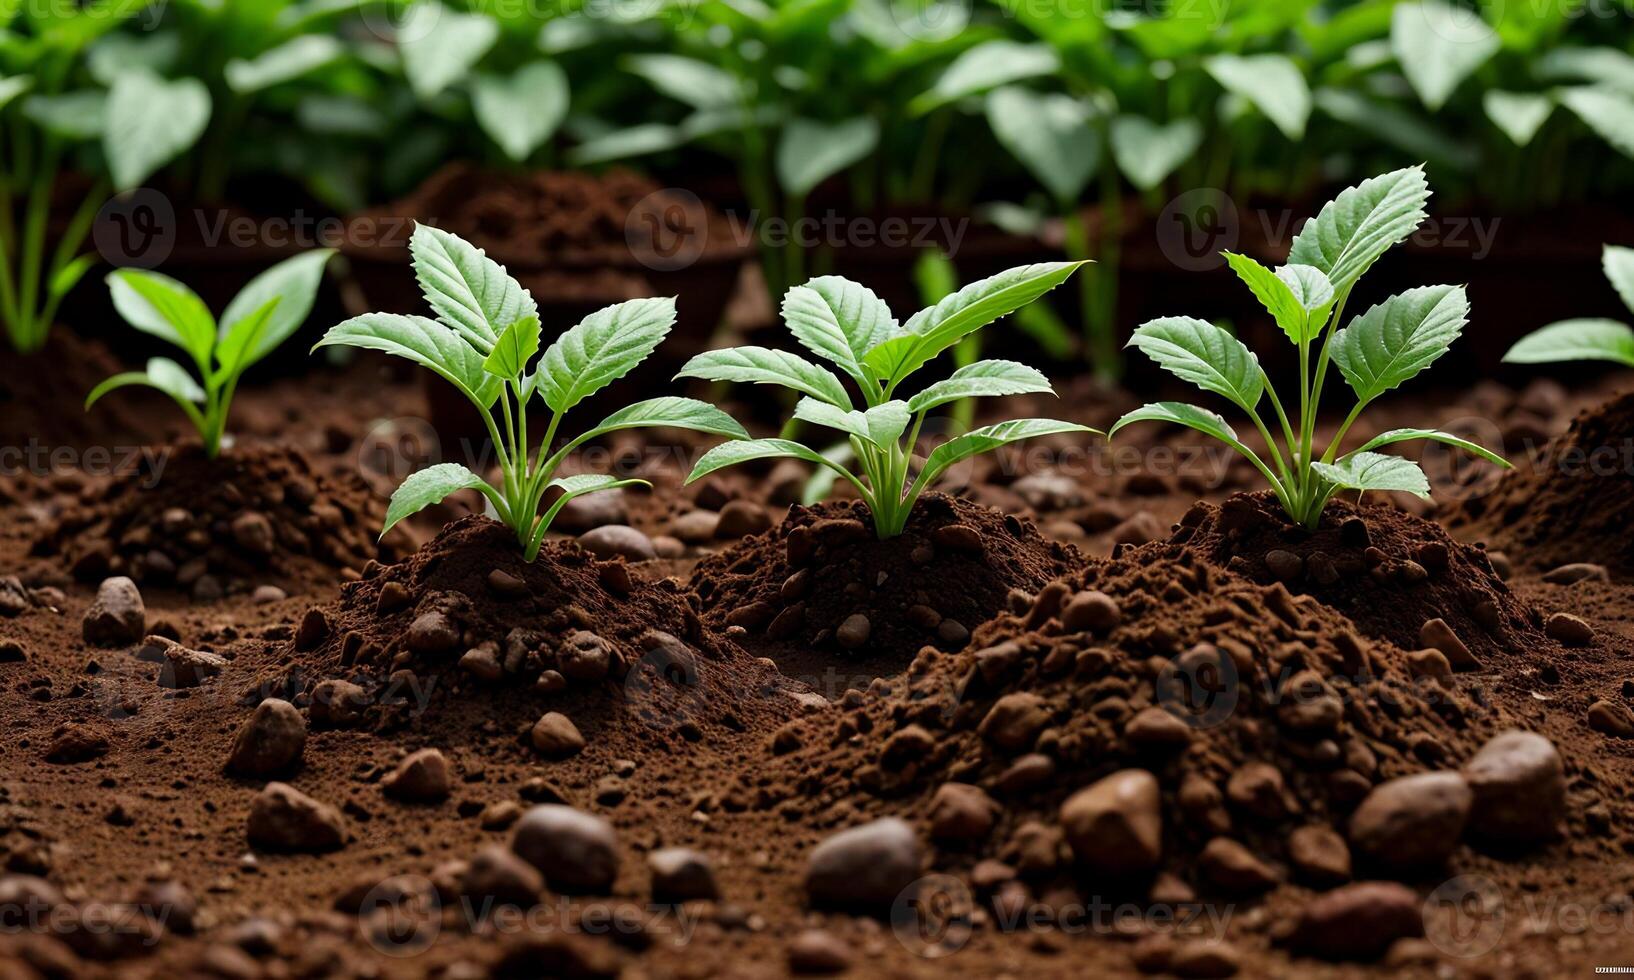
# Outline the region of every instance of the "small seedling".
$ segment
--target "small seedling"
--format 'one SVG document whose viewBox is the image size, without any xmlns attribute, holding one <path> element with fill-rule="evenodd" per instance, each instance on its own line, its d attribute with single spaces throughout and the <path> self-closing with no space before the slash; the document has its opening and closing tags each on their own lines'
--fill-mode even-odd
<svg viewBox="0 0 1634 980">
<path fill-rule="evenodd" d="M 1617 321 L 1598 318 L 1582 318 L 1560 321 L 1541 328 L 1516 343 L 1504 357 L 1506 363 L 1530 364 L 1596 360 L 1610 361 L 1634 368 L 1634 328 Z M 1605 274 L 1629 309 L 1634 311 L 1634 248 L 1606 245 L 1603 250 L 1602 263 Z"/>
<path fill-rule="evenodd" d="M 571 408 L 631 371 L 656 349 L 676 321 L 674 298 L 636 299 L 600 309 L 560 335 L 529 370 L 542 342 L 536 301 L 504 268 L 458 236 L 421 224 L 410 239 L 413 263 L 422 291 L 438 318 L 380 313 L 359 316 L 333 327 L 315 347 L 346 346 L 382 351 L 411 360 L 447 380 L 479 409 L 497 453 L 502 480 L 496 487 L 463 465 L 445 462 L 414 473 L 394 492 L 382 534 L 403 519 L 461 490 L 477 489 L 491 502 L 500 520 L 515 532 L 529 562 L 536 558 L 554 517 L 571 497 L 647 482 L 595 474 L 554 477 L 567 455 L 590 440 L 618 430 L 646 427 L 673 427 L 743 439 L 748 434 L 722 410 L 691 398 L 661 397 L 631 404 L 551 453 L 563 417 Z M 549 408 L 549 423 L 536 453 L 529 450 L 527 411 L 536 395 Z M 550 488 L 561 492 L 541 518 L 538 509 Z"/>
<path fill-rule="evenodd" d="M 165 357 L 150 358 L 144 371 L 116 374 L 95 387 L 86 398 L 86 411 L 110 391 L 129 386 L 148 386 L 171 396 L 198 430 L 208 458 L 218 457 L 237 383 L 246 370 L 270 354 L 302 326 L 311 311 L 324 268 L 334 250 L 318 248 L 283 261 L 252 280 L 228 305 L 219 325 L 199 296 L 184 284 L 160 273 L 136 269 L 119 269 L 106 277 L 115 307 L 130 326 L 175 345 L 189 355 L 200 376 L 196 380 L 182 364 Z"/>
<path fill-rule="evenodd" d="M 1250 449 L 1220 415 L 1193 405 L 1171 402 L 1149 404 L 1124 416 L 1112 429 L 1112 435 L 1134 422 L 1156 421 L 1180 424 L 1220 440 L 1249 460 L 1266 478 L 1290 518 L 1315 529 L 1329 500 L 1339 491 L 1402 491 L 1428 498 L 1430 482 L 1416 462 L 1374 451 L 1407 440 L 1430 440 L 1452 445 L 1507 468 L 1508 462 L 1478 445 L 1445 432 L 1419 428 L 1390 430 L 1341 455 L 1344 438 L 1364 410 L 1378 398 L 1419 374 L 1446 352 L 1465 326 L 1470 306 L 1462 286 L 1419 286 L 1387 299 L 1338 329 L 1347 297 L 1363 273 L 1392 246 L 1406 239 L 1424 218 L 1430 191 L 1420 166 L 1372 178 L 1343 192 L 1305 225 L 1293 242 L 1289 264 L 1273 271 L 1245 256 L 1225 252 L 1227 261 L 1300 351 L 1299 415 L 1291 419 L 1256 355 L 1227 330 L 1193 317 L 1167 317 L 1143 323 L 1129 342 L 1174 375 L 1233 403 L 1249 415 L 1272 457 L 1269 464 Z M 1330 365 L 1336 366 L 1356 395 L 1357 401 L 1320 457 L 1314 447 L 1317 414 Z M 1267 394 L 1284 438 L 1280 448 L 1258 409 Z M 1313 371 L 1310 351 L 1320 341 Z"/>
<path fill-rule="evenodd" d="M 966 286 L 900 325 L 884 302 L 867 288 L 839 277 L 820 277 L 788 291 L 781 306 L 784 322 L 801 346 L 838 367 L 861 390 L 861 408 L 834 372 L 792 353 L 758 347 L 718 350 L 695 356 L 677 376 L 717 381 L 776 384 L 803 394 L 793 413 L 797 420 L 840 431 L 847 439 L 860 475 L 833 458 L 790 439 L 762 439 L 725 443 L 712 449 L 697 462 L 688 483 L 727 466 L 762 458 L 793 457 L 830 469 L 855 487 L 871 511 L 879 539 L 901 535 L 918 497 L 955 463 L 1012 442 L 1062 432 L 1094 432 L 1084 426 L 1045 419 L 1022 419 L 979 428 L 952 439 L 932 450 L 910 483 L 913 452 L 927 414 L 936 408 L 970 397 L 1052 392 L 1046 378 L 1036 369 L 1008 360 L 977 360 L 905 400 L 896 396 L 901 384 L 924 365 L 986 325 L 1029 304 L 1069 278 L 1082 263 L 1067 262 L 1023 266 Z"/>
</svg>

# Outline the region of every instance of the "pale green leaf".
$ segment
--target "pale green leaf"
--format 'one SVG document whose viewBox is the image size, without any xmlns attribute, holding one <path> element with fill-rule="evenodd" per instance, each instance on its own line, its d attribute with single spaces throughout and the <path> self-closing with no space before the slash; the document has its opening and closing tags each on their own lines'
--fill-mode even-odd
<svg viewBox="0 0 1634 980">
<path fill-rule="evenodd" d="M 1430 194 L 1422 167 L 1416 166 L 1373 177 L 1343 191 L 1302 228 L 1293 243 L 1288 262 L 1316 267 L 1327 276 L 1336 292 L 1343 295 L 1386 250 L 1410 236 L 1426 216 L 1424 209 Z"/>
<path fill-rule="evenodd" d="M 1014 361 L 990 359 L 975 362 L 957 370 L 947 379 L 930 385 L 910 399 L 908 406 L 911 413 L 918 414 L 951 402 L 971 397 L 997 397 L 1030 393 L 1050 393 L 1052 389 L 1046 377 L 1034 368 Z"/>
<path fill-rule="evenodd" d="M 208 89 L 196 78 L 168 81 L 145 71 L 130 71 L 118 77 L 109 91 L 102 143 L 115 190 L 125 191 L 136 187 L 196 143 L 211 118 L 211 99 Z"/>
<path fill-rule="evenodd" d="M 685 145 L 689 138 L 677 127 L 661 123 L 646 123 L 607 132 L 579 144 L 566 153 L 567 162 L 576 166 L 588 166 L 626 160 L 668 151 Z"/>
<path fill-rule="evenodd" d="M 1136 329 L 1129 345 L 1141 350 L 1160 366 L 1174 375 L 1203 389 L 1223 396 L 1251 413 L 1264 394 L 1264 377 L 1256 355 L 1226 330 L 1208 322 L 1188 317 L 1169 317 L 1149 321 Z"/>
<path fill-rule="evenodd" d="M 807 361 L 795 354 L 752 346 L 703 353 L 693 356 L 675 377 L 691 377 L 720 382 L 771 384 L 787 387 L 845 409 L 850 409 L 851 399 L 839 379 L 826 369 Z"/>
<path fill-rule="evenodd" d="M 552 61 L 537 61 L 524 65 L 509 77 L 486 74 L 478 74 L 472 81 L 473 110 L 476 118 L 485 133 L 515 162 L 525 161 L 551 138 L 567 114 L 569 103 L 569 81 L 564 70 Z"/>
<path fill-rule="evenodd" d="M 781 312 L 786 325 L 798 341 L 811 352 L 834 363 L 861 384 L 868 383 L 859 363 L 868 351 L 898 332 L 899 326 L 887 305 L 872 291 L 861 285 L 839 277 L 827 276 L 811 280 L 804 285 L 791 288 L 784 296 Z"/>
<path fill-rule="evenodd" d="M 541 326 L 537 314 L 529 314 L 512 323 L 501 335 L 483 364 L 484 371 L 509 381 L 516 381 L 522 378 L 528 364 L 539 350 L 541 339 Z"/>
<path fill-rule="evenodd" d="M 137 269 L 121 269 L 109 274 L 107 280 L 115 308 L 127 322 L 137 329 L 175 345 L 187 352 L 202 369 L 208 366 L 217 335 L 216 323 L 202 299 L 184 284 L 160 273 Z"/>
<path fill-rule="evenodd" d="M 15 76 L 0 77 L 0 110 L 31 88 L 34 80 L 29 76 L 17 75 Z"/>
<path fill-rule="evenodd" d="M 1579 87 L 1560 90 L 1559 99 L 1592 130 L 1611 146 L 1627 156 L 1634 157 L 1634 97 L 1607 88 Z"/>
<path fill-rule="evenodd" d="M 1101 163 L 1102 140 L 1093 123 L 1093 114 L 1085 102 L 1061 93 L 1040 93 L 1020 86 L 1009 86 L 991 91 L 986 98 L 986 117 L 997 140 L 1038 180 L 1057 202 L 1076 203 Z"/>
<path fill-rule="evenodd" d="M 415 94 L 423 100 L 434 98 L 454 83 L 467 77 L 475 66 L 499 40 L 500 25 L 486 15 L 455 11 L 433 0 L 421 0 L 407 10 L 400 28 L 398 46 L 405 74 Z"/>
<path fill-rule="evenodd" d="M 269 300 L 275 299 L 279 301 L 265 327 L 261 330 L 245 364 L 245 368 L 264 358 L 300 329 L 310 315 L 327 264 L 334 253 L 334 249 L 313 249 L 282 261 L 256 276 L 229 303 L 221 318 L 221 331 L 224 336 L 230 333 L 239 322 L 266 306 Z"/>
<path fill-rule="evenodd" d="M 1163 126 L 1140 116 L 1121 115 L 1112 120 L 1110 132 L 1112 154 L 1120 171 L 1140 190 L 1150 190 L 1158 186 L 1182 164 L 1196 153 L 1203 140 L 1203 128 L 1197 120 L 1189 118 L 1177 119 Z"/>
<path fill-rule="evenodd" d="M 793 413 L 795 418 L 832 428 L 856 437 L 881 449 L 887 449 L 899 440 L 909 424 L 911 417 L 907 402 L 894 400 L 864 411 L 839 409 L 829 403 L 807 397 L 798 402 Z"/>
<path fill-rule="evenodd" d="M 1609 361 L 1634 367 L 1634 330 L 1625 324 L 1605 319 L 1570 319 L 1548 325 L 1530 334 L 1515 344 L 1503 358 L 1506 363 L 1534 364 L 1579 361 Z"/>
<path fill-rule="evenodd" d="M 710 63 L 686 56 L 662 53 L 629 55 L 624 62 L 630 72 L 646 80 L 659 92 L 686 105 L 703 110 L 737 106 L 741 100 L 740 84 L 734 76 Z"/>
<path fill-rule="evenodd" d="M 874 117 L 859 116 L 831 123 L 802 118 L 793 119 L 782 129 L 776 153 L 776 166 L 780 184 L 787 194 L 803 198 L 829 177 L 843 172 L 872 154 L 879 143 L 879 123 Z"/>
<path fill-rule="evenodd" d="M 100 140 L 107 128 L 108 110 L 108 94 L 102 90 L 88 89 L 50 95 L 32 94 L 25 98 L 22 105 L 23 115 L 47 132 L 61 139 L 74 141 Z"/>
<path fill-rule="evenodd" d="M 1110 430 L 1108 438 L 1112 438 L 1129 425 L 1141 422 L 1156 422 L 1180 425 L 1220 441 L 1250 461 L 1277 490 L 1280 497 L 1282 491 L 1276 476 L 1257 454 L 1243 443 L 1233 428 L 1218 414 L 1202 408 L 1179 402 L 1160 402 L 1145 405 L 1124 415 Z"/>
<path fill-rule="evenodd" d="M 1318 476 L 1338 488 L 1362 491 L 1382 491 L 1405 492 L 1426 499 L 1431 495 L 1429 481 L 1418 464 L 1400 457 L 1369 452 L 1358 452 L 1348 456 L 1336 464 L 1313 462 L 1311 466 Z"/>
<path fill-rule="evenodd" d="M 431 466 L 410 475 L 393 493 L 386 513 L 382 536 L 402 520 L 463 490 L 479 489 L 492 498 L 495 493 L 483 478 L 464 466 L 456 463 L 444 463 Z"/>
<path fill-rule="evenodd" d="M 408 359 L 432 371 L 451 383 L 482 408 L 490 408 L 502 392 L 502 381 L 483 369 L 484 356 L 451 327 L 425 317 L 378 313 L 372 313 L 348 320 L 330 329 L 315 347 L 347 346 L 380 351 Z"/>
<path fill-rule="evenodd" d="M 741 425 L 716 406 L 694 399 L 676 396 L 663 396 L 634 403 L 610 414 L 593 429 L 577 439 L 577 443 L 615 431 L 637 428 L 674 428 L 725 436 L 732 439 L 746 439 L 748 434 Z"/>
<path fill-rule="evenodd" d="M 1331 358 L 1361 400 L 1370 401 L 1419 374 L 1449 349 L 1467 321 L 1469 304 L 1464 287 L 1432 286 L 1406 290 L 1369 309 L 1332 337 Z"/>
<path fill-rule="evenodd" d="M 1483 109 L 1490 120 L 1517 146 L 1527 146 L 1552 113 L 1555 105 L 1555 99 L 1549 94 L 1514 92 L 1493 89 L 1483 93 Z"/>
<path fill-rule="evenodd" d="M 822 455 L 796 442 L 782 439 L 752 439 L 727 442 L 712 448 L 700 458 L 687 478 L 689 484 L 720 469 L 759 459 L 774 458 L 796 458 L 835 470 L 859 488 L 863 489 L 854 476 Z"/>
<path fill-rule="evenodd" d="M 561 413 L 628 373 L 657 348 L 676 321 L 676 305 L 673 297 L 634 299 L 598 310 L 558 337 L 539 361 L 537 386 L 547 405 Z"/>
<path fill-rule="evenodd" d="M 1478 444 L 1463 438 L 1437 430 L 1413 428 L 1406 428 L 1387 431 L 1369 440 L 1352 455 L 1371 451 L 1390 445 L 1412 441 L 1431 441 L 1460 448 L 1476 456 L 1505 468 L 1512 468 L 1511 464 L 1502 457 Z"/>
<path fill-rule="evenodd" d="M 536 302 L 501 265 L 486 256 L 484 252 L 457 236 L 427 224 L 417 224 L 410 245 L 416 277 L 427 300 L 444 321 L 485 356 L 490 352 L 501 330 L 520 319 L 538 313 Z"/>
<path fill-rule="evenodd" d="M 1391 46 L 1400 67 L 1426 107 L 1432 110 L 1440 109 L 1458 86 L 1500 50 L 1502 42 L 1496 30 L 1486 23 L 1478 12 L 1466 7 L 1455 7 L 1437 0 L 1422 0 L 1422 2 L 1402 4 L 1394 9 L 1391 24 Z"/>
<path fill-rule="evenodd" d="M 952 439 L 935 448 L 928 457 L 919 480 L 923 485 L 931 485 L 947 469 L 965 459 L 991 451 L 1009 443 L 1051 435 L 1071 432 L 1097 434 L 1096 430 L 1078 424 L 1046 419 L 1019 419 L 979 428 Z"/>
<path fill-rule="evenodd" d="M 1604 245 L 1602 253 L 1602 266 L 1604 273 L 1624 303 L 1630 310 L 1634 312 L 1634 248 L 1611 245 Z"/>
<path fill-rule="evenodd" d="M 984 42 L 963 52 L 945 68 L 931 89 L 910 101 L 909 110 L 911 114 L 923 114 L 954 101 L 1022 80 L 1053 75 L 1060 70 L 1060 61 L 1048 44 L 1026 43 L 1001 38 Z"/>
<path fill-rule="evenodd" d="M 234 58 L 225 65 L 224 74 L 228 87 L 239 94 L 249 94 L 297 79 L 335 62 L 345 55 L 345 47 L 336 37 L 323 34 L 307 34 L 297 36 L 250 59 Z"/>
<path fill-rule="evenodd" d="M 253 363 L 262 338 L 267 332 L 282 301 L 279 296 L 272 296 L 258 309 L 241 317 L 225 329 L 215 351 L 217 366 L 216 383 L 242 374 Z"/>
<path fill-rule="evenodd" d="M 1303 139 L 1312 106 L 1311 92 L 1304 74 L 1292 59 L 1283 54 L 1267 53 L 1246 56 L 1220 54 L 1205 59 L 1205 68 L 1223 88 L 1251 103 L 1273 123 L 1290 141 Z"/>
<path fill-rule="evenodd" d="M 541 536 L 550 527 L 560 510 L 573 498 L 596 492 L 602 492 L 632 486 L 650 486 L 649 481 L 632 478 L 621 478 L 600 474 L 581 474 L 554 479 L 547 486 L 561 491 L 560 495 L 550 505 L 535 533 Z"/>
<path fill-rule="evenodd" d="M 1249 257 L 1229 252 L 1223 252 L 1228 264 L 1253 293 L 1291 340 L 1297 344 L 1306 342 L 1319 332 L 1328 306 L 1333 297 L 1333 288 L 1319 269 L 1300 265 L 1286 266 L 1274 272 Z M 1313 316 L 1320 312 L 1322 317 Z"/>
</svg>

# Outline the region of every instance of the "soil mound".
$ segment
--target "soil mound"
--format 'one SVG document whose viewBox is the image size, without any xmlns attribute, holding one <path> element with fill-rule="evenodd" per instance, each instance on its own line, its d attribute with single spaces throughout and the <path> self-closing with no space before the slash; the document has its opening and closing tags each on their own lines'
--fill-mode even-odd
<svg viewBox="0 0 1634 980">
<path fill-rule="evenodd" d="M 211 461 L 196 444 L 144 457 L 134 469 L 89 486 L 32 545 L 36 557 L 61 557 L 80 581 L 99 581 L 108 575 L 128 575 L 145 586 L 175 587 L 207 600 L 275 581 L 293 587 L 328 585 L 338 569 L 358 569 L 383 551 L 375 542 L 385 504 L 358 476 L 333 478 L 320 473 L 301 450 L 273 444 L 237 446 Z M 390 558 L 397 537 L 389 535 L 383 554 Z"/>
<path fill-rule="evenodd" d="M 636 578 L 621 560 L 600 561 L 573 542 L 550 542 L 535 562 L 526 563 L 511 531 L 491 519 L 473 515 L 456 521 L 404 562 L 369 566 L 362 581 L 347 584 L 332 607 L 312 610 L 293 632 L 281 675 L 261 684 L 260 693 L 322 701 L 327 693 L 314 691 L 313 679 L 350 676 L 379 728 L 393 727 L 411 707 L 365 689 L 370 685 L 402 685 L 404 671 L 412 672 L 421 690 L 496 692 L 567 714 L 576 722 L 623 713 L 694 742 L 711 726 L 742 733 L 768 712 L 792 713 L 794 688 L 768 662 L 758 660 L 707 627 L 676 580 L 649 582 Z"/>
<path fill-rule="evenodd" d="M 972 631 L 1007 607 L 1014 591 L 1023 603 L 1048 582 L 1083 566 L 1084 559 L 1075 548 L 1046 540 L 1031 523 L 949 495 L 929 494 L 916 507 L 903 534 L 886 542 L 876 539 L 867 505 L 854 501 L 793 507 L 783 524 L 702 560 L 689 582 L 701 600 L 706 622 L 718 629 L 741 628 L 750 650 L 775 659 L 787 674 L 814 677 L 839 667 L 861 675 L 898 672 L 926 644 L 954 651 L 965 646 Z M 824 692 L 838 697 L 845 688 Z"/>
<path fill-rule="evenodd" d="M 119 392 L 109 397 L 117 399 L 89 414 L 82 408 L 86 392 L 125 368 L 103 342 L 81 338 L 65 328 L 53 329 L 40 353 L 19 356 L 5 344 L 6 370 L 0 374 L 0 447 L 36 448 L 48 463 L 50 451 L 63 446 L 79 448 L 143 442 L 144 426 L 117 409 L 127 407 Z"/>
<path fill-rule="evenodd" d="M 1452 532 L 1467 540 L 1482 540 L 1503 551 L 1516 564 L 1544 571 L 1569 563 L 1589 562 L 1603 565 L 1619 576 L 1634 576 L 1634 537 L 1627 530 L 1634 521 L 1634 394 L 1629 392 L 1578 416 L 1565 433 L 1552 440 L 1538 459 L 1522 463 L 1499 482 L 1491 494 L 1466 500 L 1448 509 L 1443 516 Z"/>
<path fill-rule="evenodd" d="M 1140 553 L 1153 557 L 1187 551 L 1260 584 L 1282 583 L 1291 591 L 1311 596 L 1344 614 L 1365 634 L 1411 650 L 1430 647 L 1440 648 L 1457 670 L 1477 669 L 1481 657 L 1543 644 L 1541 617 L 1507 589 L 1482 549 L 1459 544 L 1434 523 L 1385 505 L 1359 505 L 1337 500 L 1329 505 L 1317 530 L 1310 531 L 1290 521 L 1270 493 L 1234 495 L 1219 506 L 1199 504 L 1187 513 L 1168 542 L 1149 545 Z M 1435 627 L 1425 627 L 1437 619 L 1446 624 L 1453 638 Z"/>
</svg>

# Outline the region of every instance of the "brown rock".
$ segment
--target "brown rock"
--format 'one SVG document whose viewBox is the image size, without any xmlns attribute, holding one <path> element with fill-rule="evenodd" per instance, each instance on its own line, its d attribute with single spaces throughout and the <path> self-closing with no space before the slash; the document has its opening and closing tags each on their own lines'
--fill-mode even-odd
<svg viewBox="0 0 1634 980">
<path fill-rule="evenodd" d="M 990 834 L 1000 808 L 996 802 L 979 787 L 965 783 L 949 782 L 941 785 L 932 798 L 929 817 L 931 838 L 940 841 L 965 842 L 985 840 Z"/>
<path fill-rule="evenodd" d="M 1393 882 L 1368 881 L 1344 886 L 1316 897 L 1304 905 L 1303 912 L 1290 940 L 1291 948 L 1300 953 L 1330 960 L 1370 960 L 1378 958 L 1399 938 L 1422 936 L 1424 926 L 1421 900 L 1413 890 Z"/>
<path fill-rule="evenodd" d="M 314 853 L 333 850 L 342 846 L 346 838 L 345 826 L 340 814 L 334 807 L 311 798 L 284 783 L 272 782 L 253 801 L 247 824 L 247 835 L 250 844 L 263 850 Z"/>
<path fill-rule="evenodd" d="M 1442 865 L 1455 849 L 1469 817 L 1474 795 L 1462 775 L 1454 772 L 1428 772 L 1393 779 L 1374 787 L 1350 818 L 1349 838 L 1357 853 L 1370 864 L 1393 872 L 1410 873 L 1432 870 Z"/>
<path fill-rule="evenodd" d="M 306 740 L 307 730 L 305 719 L 293 705 L 281 699 L 270 698 L 261 702 L 237 733 L 226 768 L 231 774 L 255 778 L 268 778 L 286 775 L 300 761 Z"/>
<path fill-rule="evenodd" d="M 450 767 L 444 755 L 437 748 L 427 748 L 412 753 L 403 759 L 394 770 L 382 780 L 382 789 L 387 796 L 404 802 L 423 803 L 437 803 L 449 798 L 451 783 Z"/>
<path fill-rule="evenodd" d="M 1090 590 L 1078 593 L 1067 603 L 1061 613 L 1063 627 L 1069 632 L 1091 632 L 1103 635 L 1117 627 L 1123 619 L 1118 602 L 1101 591 Z"/>
<path fill-rule="evenodd" d="M 146 611 L 142 596 L 136 585 L 130 578 L 121 576 L 106 579 L 99 586 L 95 600 L 84 615 L 82 622 L 82 634 L 86 643 L 99 647 L 114 647 L 127 646 L 141 641 L 146 632 Z"/>
<path fill-rule="evenodd" d="M 1339 834 L 1326 825 L 1308 825 L 1294 830 L 1288 840 L 1288 855 L 1297 875 L 1303 880 L 1320 887 L 1329 887 L 1348 881 L 1351 875 L 1351 860 L 1348 846 Z"/>
<path fill-rule="evenodd" d="M 1079 864 L 1095 872 L 1116 875 L 1136 874 L 1154 869 L 1162 858 L 1162 817 L 1158 781 L 1146 770 L 1126 769 L 1109 775 L 1074 794 L 1061 807 L 1060 820 L 1067 842 Z"/>
<path fill-rule="evenodd" d="M 685 847 L 669 847 L 656 850 L 649 854 L 647 863 L 651 874 L 651 893 L 653 901 L 659 903 L 674 903 L 698 900 L 714 900 L 720 896 L 711 860 L 700 851 Z"/>
<path fill-rule="evenodd" d="M 1553 744 L 1545 737 L 1531 732 L 1509 731 L 1495 737 L 1484 745 L 1463 769 L 1474 798 L 1469 827 L 1471 834 L 1496 843 L 1519 845 L 1532 844 L 1555 837 L 1566 814 L 1566 786 L 1563 763 Z"/>
<path fill-rule="evenodd" d="M 1585 647 L 1593 644 L 1596 634 L 1595 629 L 1585 620 L 1577 616 L 1562 612 L 1558 612 L 1551 615 L 1546 622 L 1545 629 L 1546 634 L 1569 647 Z"/>
<path fill-rule="evenodd" d="M 564 759 L 578 754 L 586 745 L 585 739 L 570 718 L 558 712 L 549 712 L 542 716 L 533 726 L 530 737 L 534 749 L 544 757 L 552 759 Z"/>
<path fill-rule="evenodd" d="M 921 875 L 921 847 L 910 825 L 897 818 L 885 818 L 838 832 L 824 839 L 810 854 L 805 875 L 805 890 L 812 905 L 866 914 L 886 911 L 917 882 Z"/>
<path fill-rule="evenodd" d="M 979 730 L 983 737 L 998 747 L 1012 752 L 1030 749 L 1039 734 L 1050 722 L 1052 713 L 1048 703 L 1038 696 L 1029 692 L 1007 694 L 995 703 L 980 723 Z"/>
<path fill-rule="evenodd" d="M 1463 641 L 1443 619 L 1436 618 L 1426 621 L 1421 628 L 1419 638 L 1421 646 L 1438 650 L 1444 655 L 1456 671 L 1478 670 L 1482 665 Z"/>
</svg>

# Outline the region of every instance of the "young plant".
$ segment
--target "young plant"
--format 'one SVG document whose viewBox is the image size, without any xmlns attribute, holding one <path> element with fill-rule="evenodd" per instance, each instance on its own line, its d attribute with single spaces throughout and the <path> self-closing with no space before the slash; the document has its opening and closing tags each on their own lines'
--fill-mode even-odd
<svg viewBox="0 0 1634 980">
<path fill-rule="evenodd" d="M 590 440 L 618 430 L 645 427 L 673 427 L 742 439 L 748 434 L 720 409 L 689 398 L 661 397 L 630 404 L 552 452 L 563 416 L 573 407 L 631 371 L 656 349 L 676 321 L 674 298 L 635 299 L 599 310 L 560 335 L 529 370 L 541 346 L 541 325 L 534 299 L 504 268 L 458 236 L 421 224 L 410 239 L 413 264 L 424 295 L 439 318 L 381 313 L 367 314 L 334 326 L 315 347 L 346 346 L 382 351 L 411 360 L 447 380 L 479 409 L 498 456 L 501 480 L 497 487 L 457 462 L 435 465 L 411 475 L 392 495 L 382 533 L 407 517 L 461 490 L 477 489 L 491 502 L 500 520 L 514 531 L 528 561 L 535 560 L 556 513 L 572 497 L 646 482 L 595 474 L 554 477 L 567 455 Z M 549 410 L 549 423 L 536 451 L 530 451 L 527 411 L 537 396 Z M 541 518 L 540 504 L 550 488 L 562 491 Z"/>
<path fill-rule="evenodd" d="M 1516 343 L 1504 357 L 1506 363 L 1530 364 L 1593 360 L 1603 360 L 1634 367 L 1634 328 L 1617 321 L 1598 318 L 1580 318 L 1560 321 L 1541 328 Z M 1634 248 L 1606 245 L 1603 250 L 1602 263 L 1605 274 L 1627 306 L 1634 311 Z"/>
<path fill-rule="evenodd" d="M 165 357 L 150 358 L 144 371 L 116 374 L 95 387 L 84 402 L 87 411 L 108 392 L 128 386 L 145 386 L 159 390 L 174 399 L 198 431 L 209 459 L 218 456 L 239 377 L 295 333 L 310 314 L 323 270 L 334 250 L 322 249 L 305 252 L 268 269 L 246 285 L 227 307 L 219 325 L 198 295 L 182 283 L 160 273 L 136 269 L 118 270 L 106 277 L 116 309 L 133 328 L 176 345 L 189 355 L 199 375 L 197 381 L 180 363 Z"/>
<path fill-rule="evenodd" d="M 707 452 L 696 464 L 688 483 L 729 465 L 771 457 L 793 457 L 824 467 L 853 484 L 871 511 L 879 539 L 901 535 L 918 497 L 955 463 L 1015 441 L 1063 432 L 1094 432 L 1084 426 L 1045 419 L 1021 419 L 979 428 L 949 440 L 932 450 L 910 482 L 914 451 L 924 419 L 932 409 L 967 398 L 1052 391 L 1045 376 L 1033 368 L 1007 360 L 976 360 L 907 399 L 896 396 L 901 383 L 933 359 L 988 324 L 1019 309 L 1068 279 L 1082 263 L 1062 262 L 1019 267 L 965 287 L 899 325 L 884 302 L 867 288 L 839 277 L 820 277 L 788 291 L 781 306 L 784 322 L 799 343 L 849 376 L 861 393 L 860 408 L 834 372 L 792 353 L 754 346 L 714 351 L 695 356 L 677 376 L 716 381 L 765 383 L 783 386 L 804 395 L 793 410 L 795 419 L 839 431 L 847 439 L 860 473 L 854 473 L 835 458 L 789 439 L 760 439 L 725 443 Z"/>
<path fill-rule="evenodd" d="M 1255 354 L 1225 329 L 1191 317 L 1165 317 L 1141 325 L 1130 342 L 1175 376 L 1229 400 L 1249 416 L 1271 455 L 1269 464 L 1246 445 L 1221 415 L 1175 401 L 1149 404 L 1122 417 L 1111 435 L 1138 421 L 1177 423 L 1216 438 L 1247 458 L 1265 476 L 1289 517 L 1308 528 L 1317 528 L 1327 502 L 1340 490 L 1402 491 L 1428 498 L 1429 481 L 1417 463 L 1374 451 L 1403 441 L 1428 440 L 1449 444 L 1505 467 L 1506 461 L 1474 443 L 1441 431 L 1418 428 L 1390 430 L 1341 455 L 1344 438 L 1361 414 L 1376 399 L 1422 372 L 1447 351 L 1466 323 L 1469 305 L 1462 286 L 1417 287 L 1389 298 L 1339 328 L 1345 303 L 1360 276 L 1389 248 L 1407 238 L 1421 222 L 1430 193 L 1421 166 L 1373 177 L 1342 193 L 1304 226 L 1292 244 L 1290 263 L 1274 272 L 1244 256 L 1225 253 L 1230 265 L 1298 348 L 1300 368 L 1298 415 L 1291 418 Z M 1338 369 L 1358 399 L 1327 447 L 1318 454 L 1314 441 L 1317 416 L 1330 366 Z M 1268 394 L 1283 438 L 1280 447 L 1258 409 Z"/>
</svg>

